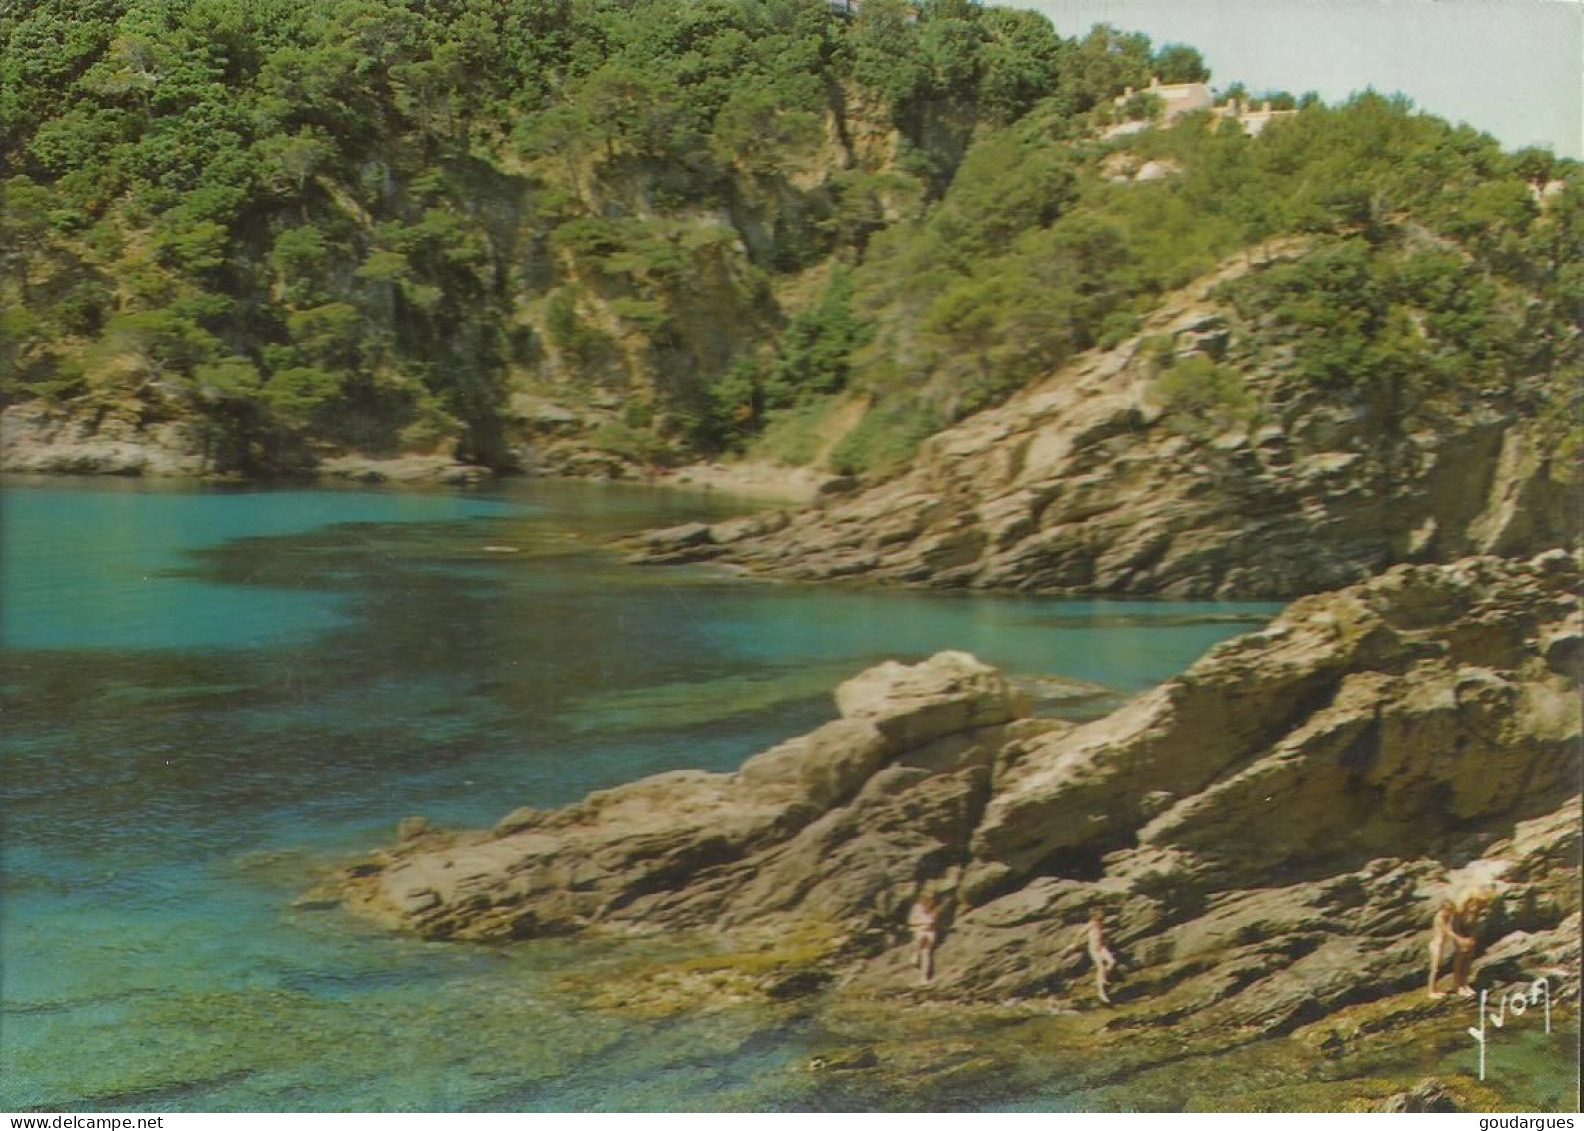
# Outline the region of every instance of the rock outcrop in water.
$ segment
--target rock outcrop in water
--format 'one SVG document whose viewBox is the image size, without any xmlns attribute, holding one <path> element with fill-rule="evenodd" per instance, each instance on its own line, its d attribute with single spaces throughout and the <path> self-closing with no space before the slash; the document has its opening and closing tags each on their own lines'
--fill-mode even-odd
<svg viewBox="0 0 1584 1131">
<path fill-rule="evenodd" d="M 829 498 L 820 506 L 760 523 L 656 531 L 640 541 L 637 560 L 654 564 L 720 560 L 777 576 L 814 580 L 845 578 L 946 587 L 1245 599 L 1285 598 L 1356 583 L 1394 564 L 1447 562 L 1468 554 L 1527 555 L 1574 543 L 1578 532 L 1578 484 L 1525 411 L 1488 404 L 1423 408 L 1411 429 L 1387 428 L 1359 403 L 1316 396 L 1257 347 L 1232 310 L 1211 300 L 1215 285 L 1242 268 L 1235 264 L 1164 303 L 1135 337 L 1110 350 L 1092 351 L 1046 380 L 926 441 L 907 473 L 859 493 Z M 1161 343 L 1170 343 L 1168 357 L 1232 362 L 1243 371 L 1260 412 L 1255 420 L 1214 422 L 1168 411 L 1157 385 Z"/>
<path fill-rule="evenodd" d="M 527 937 L 594 926 L 701 926 L 819 907 L 827 918 L 883 921 L 909 894 L 909 885 L 938 873 L 960 854 L 988 799 L 991 756 L 1015 733 L 1036 733 L 1049 724 L 1022 717 L 1027 705 L 998 672 L 963 653 L 941 653 L 922 666 L 882 665 L 842 685 L 837 694 L 840 719 L 751 758 L 734 774 L 676 771 L 592 795 L 580 804 L 549 812 L 519 809 L 486 836 L 464 836 L 442 847 L 422 838 L 352 884 L 358 902 L 398 924 L 432 936 L 474 938 Z M 839 848 L 863 857 L 844 869 L 827 858 Z"/>
<path fill-rule="evenodd" d="M 1266 630 L 1220 645 L 1178 678 L 1085 725 L 1038 718 L 998 672 L 960 652 L 869 670 L 837 690 L 838 720 L 749 759 L 737 773 L 672 772 L 604 792 L 559 811 L 518 810 L 488 833 L 421 833 L 349 870 L 337 883 L 346 903 L 392 925 L 437 938 L 505 939 L 577 932 L 699 931 L 729 947 L 772 954 L 790 938 L 818 939 L 796 972 L 771 962 L 761 990 L 788 995 L 835 981 L 849 1000 L 919 994 L 968 1003 L 1034 999 L 1087 1008 L 1095 1002 L 1073 933 L 1093 909 L 1102 909 L 1125 971 L 1097 1041 L 1169 1027 L 1174 1041 L 1241 1039 L 1283 1031 L 1346 1045 L 1380 1018 L 1315 1033 L 1321 1019 L 1422 987 L 1425 932 L 1435 894 L 1464 868 L 1505 861 L 1507 893 L 1484 925 L 1483 978 L 1548 978 L 1560 1003 L 1577 989 L 1579 927 L 1580 579 L 1578 558 L 1557 550 L 1523 563 L 1478 556 L 1444 566 L 1402 566 L 1358 587 L 1300 600 Z M 949 915 L 931 986 L 919 988 L 905 936 L 906 910 L 922 888 L 944 899 Z M 1436 1007 L 1418 991 L 1393 1008 L 1393 1024 L 1428 1024 Z"/>
</svg>

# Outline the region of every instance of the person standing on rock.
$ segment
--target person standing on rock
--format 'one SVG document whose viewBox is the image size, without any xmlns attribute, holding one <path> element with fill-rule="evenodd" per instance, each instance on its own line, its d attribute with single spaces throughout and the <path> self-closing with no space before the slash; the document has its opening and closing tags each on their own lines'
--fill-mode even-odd
<svg viewBox="0 0 1584 1131">
<path fill-rule="evenodd" d="M 930 983 L 933 973 L 933 951 L 937 945 L 939 934 L 940 910 L 935 900 L 928 892 L 923 892 L 909 912 L 908 923 L 915 945 L 914 962 L 921 972 L 923 982 Z"/>
<path fill-rule="evenodd" d="M 1094 969 L 1098 996 L 1103 1003 L 1111 1004 L 1107 989 L 1107 979 L 1110 972 L 1117 964 L 1117 960 L 1105 941 L 1103 912 L 1097 908 L 1084 927 L 1080 938 L 1063 953 L 1070 954 L 1082 948 L 1086 949 Z"/>
<path fill-rule="evenodd" d="M 1484 885 L 1470 891 L 1455 893 L 1440 904 L 1433 918 L 1429 943 L 1429 968 L 1428 997 L 1438 999 L 1448 995 L 1436 989 L 1441 964 L 1451 947 L 1453 991 L 1464 996 L 1473 996 L 1474 992 L 1468 983 L 1479 919 L 1496 897 L 1492 886 Z"/>
</svg>

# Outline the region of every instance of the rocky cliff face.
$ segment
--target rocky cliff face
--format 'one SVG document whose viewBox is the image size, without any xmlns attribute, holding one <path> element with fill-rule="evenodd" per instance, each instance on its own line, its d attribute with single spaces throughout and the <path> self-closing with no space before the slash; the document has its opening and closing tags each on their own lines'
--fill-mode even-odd
<svg viewBox="0 0 1584 1131">
<path fill-rule="evenodd" d="M 1363 405 L 1304 393 L 1267 354 L 1248 346 L 1232 312 L 1210 300 L 1212 288 L 1244 268 L 1236 264 L 1167 301 L 1135 337 L 1112 350 L 1092 352 L 1041 384 L 926 441 L 913 468 L 898 478 L 758 530 L 659 531 L 644 544 L 639 558 L 652 562 L 723 560 L 780 576 L 805 579 L 858 578 L 934 586 L 1231 598 L 1287 597 L 1352 584 L 1400 562 L 1445 562 L 1469 553 L 1532 554 L 1577 538 L 1579 489 L 1524 414 L 1493 404 L 1423 407 L 1406 431 L 1386 427 Z M 1234 416 L 1168 410 L 1158 380 L 1161 363 L 1199 357 L 1242 368 L 1258 411 Z"/>
<path fill-rule="evenodd" d="M 103 475 L 156 478 L 189 478 L 231 474 L 212 434 L 196 421 L 170 420 L 145 424 L 120 417 L 85 415 L 69 410 L 32 402 L 6 407 L 0 414 L 0 472 L 60 475 Z M 317 458 L 302 450 L 295 459 L 276 466 L 278 474 L 370 483 L 396 482 L 463 484 L 490 477 L 490 470 L 440 455 L 405 455 L 374 457 L 346 454 Z"/>
<path fill-rule="evenodd" d="M 102 474 L 136 476 L 197 476 L 213 467 L 195 427 L 185 423 L 169 422 L 145 428 L 124 420 L 93 420 L 65 412 L 53 412 L 38 402 L 7 407 L 0 415 L 0 469 L 11 472 L 67 474 Z"/>
<path fill-rule="evenodd" d="M 1436 894 L 1462 870 L 1506 866 L 1506 894 L 1482 927 L 1485 979 L 1546 976 L 1561 1003 L 1577 982 L 1581 637 L 1577 558 L 1556 550 L 1523 563 L 1476 556 L 1445 566 L 1401 566 L 1362 586 L 1299 601 L 1266 630 L 1219 646 L 1178 678 L 1087 725 L 1036 718 L 1000 673 L 959 652 L 909 667 L 886 663 L 839 688 L 839 719 L 748 760 L 736 774 L 673 772 L 600 793 L 561 811 L 518 810 L 489 832 L 449 834 L 412 826 L 402 844 L 351 868 L 332 886 L 338 899 L 389 924 L 438 938 L 506 939 L 579 932 L 700 931 L 725 947 L 760 956 L 743 991 L 787 997 L 836 981 L 850 1000 L 920 995 L 963 1001 L 1095 1004 L 1074 931 L 1098 908 L 1125 967 L 1114 1010 L 1099 1011 L 1087 1039 L 1106 1045 L 1169 1027 L 1173 1040 L 1240 1040 L 1287 1031 L 1321 1043 L 1428 1021 L 1437 1006 L 1422 999 L 1424 939 Z M 930 987 L 919 987 L 904 929 L 907 909 L 921 889 L 940 897 L 949 914 Z M 1382 1010 L 1319 1032 L 1335 1010 Z M 651 971 L 626 991 L 637 999 L 664 982 Z M 1142 1063 L 1161 1051 L 1145 1042 L 1118 1063 Z"/>
</svg>

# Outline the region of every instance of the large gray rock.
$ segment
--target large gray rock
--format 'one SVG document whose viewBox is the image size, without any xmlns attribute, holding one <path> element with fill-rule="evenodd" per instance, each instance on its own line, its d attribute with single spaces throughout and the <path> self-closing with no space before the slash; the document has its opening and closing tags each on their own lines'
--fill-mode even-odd
<svg viewBox="0 0 1584 1131">
<path fill-rule="evenodd" d="M 747 760 L 734 775 L 679 770 L 592 795 L 580 804 L 552 812 L 521 810 L 501 822 L 492 835 L 475 834 L 434 849 L 415 841 L 347 878 L 350 902 L 403 927 L 434 936 L 479 938 L 558 933 L 606 922 L 643 927 L 745 919 L 807 901 L 860 924 L 893 912 L 895 900 L 876 902 L 875 891 L 910 871 L 923 875 L 932 860 L 961 855 L 986 794 L 990 761 L 1026 702 L 999 672 L 964 654 L 947 652 L 912 666 L 888 663 L 844 683 L 836 695 L 843 718 Z M 854 863 L 843 871 L 830 864 L 836 844 L 851 845 Z M 895 768 L 906 788 L 882 771 L 903 760 L 936 768 Z"/>
<path fill-rule="evenodd" d="M 1400 567 L 1365 586 L 1299 601 L 1267 630 L 1219 646 L 1180 677 L 1100 720 L 1047 740 L 1005 776 L 974 835 L 975 860 L 1004 883 L 1065 850 L 1104 853 L 1134 842 L 1165 860 L 1192 860 L 1198 884 L 1212 868 L 1223 882 L 1254 879 L 1274 867 L 1328 861 L 1344 867 L 1415 844 L 1420 849 L 1446 849 L 1467 824 L 1501 815 L 1522 819 L 1547 811 L 1576 788 L 1580 727 L 1578 685 L 1551 670 L 1541 651 L 1551 629 L 1572 615 L 1577 569 L 1551 574 L 1547 565 L 1513 566 L 1491 559 L 1471 559 L 1452 567 Z"/>
<path fill-rule="evenodd" d="M 921 746 L 937 738 L 971 728 L 998 725 L 1028 712 L 1029 701 L 1011 686 L 1001 672 L 963 652 L 941 652 L 924 665 L 907 666 L 889 661 L 845 682 L 836 691 L 837 706 L 844 718 L 870 722 L 889 742 L 910 747 Z"/>
</svg>

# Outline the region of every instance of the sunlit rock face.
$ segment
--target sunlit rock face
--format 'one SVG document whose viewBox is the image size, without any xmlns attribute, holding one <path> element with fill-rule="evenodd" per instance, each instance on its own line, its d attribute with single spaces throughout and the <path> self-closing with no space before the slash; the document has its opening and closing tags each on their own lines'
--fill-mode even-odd
<svg viewBox="0 0 1584 1131">
<path fill-rule="evenodd" d="M 638 543 L 637 560 L 656 563 L 715 560 L 800 580 L 860 579 L 938 587 L 1237 599 L 1286 598 L 1354 584 L 1398 563 L 1445 563 L 1470 554 L 1529 555 L 1576 542 L 1580 484 L 1533 419 L 1487 405 L 1439 413 L 1431 423 L 1402 434 L 1386 429 L 1364 406 L 1318 395 L 1288 373 L 1228 307 L 1211 299 L 1217 284 L 1248 270 L 1242 259 L 1164 301 L 1136 336 L 1108 350 L 1093 350 L 999 406 L 979 413 L 928 439 L 905 474 L 755 528 L 725 526 L 656 532 Z M 1163 405 L 1157 377 L 1159 357 L 1224 361 L 1243 373 L 1254 414 L 1246 419 L 1189 419 Z"/>
</svg>

